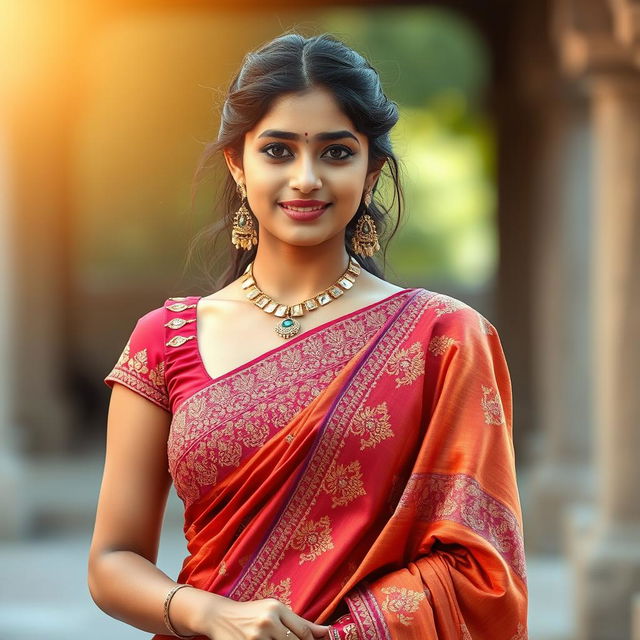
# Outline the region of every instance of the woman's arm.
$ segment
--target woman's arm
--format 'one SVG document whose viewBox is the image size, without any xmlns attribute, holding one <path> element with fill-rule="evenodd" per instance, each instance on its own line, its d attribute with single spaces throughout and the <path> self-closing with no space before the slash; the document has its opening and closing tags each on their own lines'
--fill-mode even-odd
<svg viewBox="0 0 640 640">
<path fill-rule="evenodd" d="M 106 455 L 105 464 L 88 564 L 88 586 L 94 602 L 106 613 L 133 626 L 155 634 L 171 635 L 164 622 L 164 600 L 176 583 L 156 567 L 161 527 L 171 482 L 166 450 L 170 419 L 168 412 L 124 386 L 116 383 L 113 388 L 108 418 Z M 178 634 L 212 637 L 214 628 L 216 640 L 281 637 L 288 628 L 295 634 L 289 638 L 324 638 L 328 628 L 303 619 L 282 603 L 272 598 L 246 602 L 240 602 L 203 590 L 191 587 L 177 590 L 170 603 L 170 621 Z"/>
<path fill-rule="evenodd" d="M 171 484 L 166 449 L 171 414 L 120 384 L 115 383 L 109 408 L 105 464 L 88 564 L 88 583 L 91 596 L 100 608 L 113 617 L 151 633 L 169 633 L 163 621 L 163 603 L 168 592 L 176 583 L 155 566 L 157 558 L 162 521 Z M 213 599 L 222 597 L 192 588 L 179 590 L 171 601 L 170 612 L 173 625 L 179 633 L 186 635 L 200 633 L 195 614 Z"/>
</svg>

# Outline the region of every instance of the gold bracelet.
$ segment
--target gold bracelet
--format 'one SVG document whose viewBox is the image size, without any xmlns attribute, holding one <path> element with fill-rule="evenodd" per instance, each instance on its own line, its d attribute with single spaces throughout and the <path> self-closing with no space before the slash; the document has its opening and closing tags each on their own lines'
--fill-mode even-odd
<svg viewBox="0 0 640 640">
<path fill-rule="evenodd" d="M 172 588 L 167 595 L 164 604 L 164 622 L 166 626 L 173 635 L 179 638 L 193 638 L 197 636 L 184 636 L 179 634 L 173 627 L 170 620 L 169 615 L 169 607 L 171 600 L 176 592 L 180 589 L 184 587 L 191 587 L 194 585 L 186 584 L 178 584 Z"/>
</svg>

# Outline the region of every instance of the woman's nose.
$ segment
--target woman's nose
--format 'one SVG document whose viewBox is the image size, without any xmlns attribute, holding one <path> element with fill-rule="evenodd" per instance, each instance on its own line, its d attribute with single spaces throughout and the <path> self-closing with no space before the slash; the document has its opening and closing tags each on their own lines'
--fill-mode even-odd
<svg viewBox="0 0 640 640">
<path fill-rule="evenodd" d="M 294 173 L 290 182 L 291 187 L 300 191 L 306 193 L 319 188 L 322 186 L 322 182 L 312 159 L 302 156 L 296 164 L 294 168 Z"/>
</svg>

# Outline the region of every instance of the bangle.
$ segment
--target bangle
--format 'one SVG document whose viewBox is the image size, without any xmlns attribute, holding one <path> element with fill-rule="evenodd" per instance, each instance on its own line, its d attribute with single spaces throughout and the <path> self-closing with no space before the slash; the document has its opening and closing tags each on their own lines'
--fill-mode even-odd
<svg viewBox="0 0 640 640">
<path fill-rule="evenodd" d="M 168 593 L 164 602 L 164 622 L 166 626 L 173 635 L 179 638 L 193 638 L 197 636 L 184 636 L 179 634 L 173 627 L 170 620 L 169 615 L 169 607 L 171 600 L 176 592 L 180 589 L 184 587 L 190 587 L 193 585 L 187 584 L 177 584 Z"/>
</svg>

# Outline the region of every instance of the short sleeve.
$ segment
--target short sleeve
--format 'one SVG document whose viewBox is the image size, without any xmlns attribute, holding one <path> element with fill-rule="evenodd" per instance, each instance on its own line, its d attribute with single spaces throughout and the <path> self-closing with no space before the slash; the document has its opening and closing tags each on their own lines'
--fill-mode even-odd
<svg viewBox="0 0 640 640">
<path fill-rule="evenodd" d="M 112 388 L 115 382 L 122 384 L 165 410 L 170 412 L 170 406 L 165 377 L 165 349 L 164 306 L 149 312 L 138 320 L 123 351 L 114 367 L 104 380 L 107 385 Z"/>
</svg>

